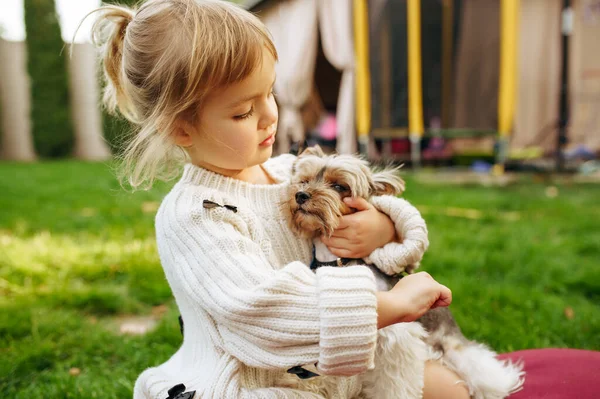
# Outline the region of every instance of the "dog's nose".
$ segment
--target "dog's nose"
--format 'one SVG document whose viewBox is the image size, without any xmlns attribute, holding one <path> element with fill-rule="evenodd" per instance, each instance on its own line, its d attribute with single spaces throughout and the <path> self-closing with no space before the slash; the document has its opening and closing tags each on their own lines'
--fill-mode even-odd
<svg viewBox="0 0 600 399">
<path fill-rule="evenodd" d="M 310 200 L 310 194 L 307 193 L 303 191 L 299 191 L 301 192 L 297 192 L 295 195 L 296 202 L 300 205 L 301 205 L 307 201 L 309 198 Z"/>
</svg>

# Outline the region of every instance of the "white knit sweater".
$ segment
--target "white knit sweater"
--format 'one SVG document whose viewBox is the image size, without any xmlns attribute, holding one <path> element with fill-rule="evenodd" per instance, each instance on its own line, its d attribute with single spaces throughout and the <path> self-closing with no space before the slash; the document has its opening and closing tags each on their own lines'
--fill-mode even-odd
<svg viewBox="0 0 600 399">
<path fill-rule="evenodd" d="M 315 274 L 309 269 L 312 253 L 312 241 L 298 238 L 288 227 L 280 207 L 288 194 L 290 170 L 295 156 L 285 155 L 270 160 L 263 166 L 278 183 L 271 185 L 255 185 L 222 176 L 190 164 L 186 165 L 181 179 L 163 201 L 156 217 L 156 235 L 161 262 L 185 324 L 184 340 L 179 350 L 163 365 L 145 370 L 137 380 L 133 398 L 167 399 L 167 389 L 182 382 L 188 390 L 196 390 L 196 398 L 322 398 L 301 388 L 290 388 L 284 380 L 297 381 L 297 377 L 285 373 L 289 367 L 317 363 L 319 374 L 352 376 L 367 370 L 373 363 L 377 332 L 377 317 L 374 277 L 367 267 L 319 268 Z M 391 243 L 373 252 L 368 260 L 390 273 L 420 259 L 428 244 L 425 224 L 415 208 L 402 199 L 381 197 L 373 200 L 373 204 L 391 216 L 405 239 L 403 245 Z M 355 377 L 336 379 L 327 397 L 352 398 L 361 391 Z M 224 207 L 204 208 L 203 200 L 237 207 L 237 212 Z"/>
</svg>

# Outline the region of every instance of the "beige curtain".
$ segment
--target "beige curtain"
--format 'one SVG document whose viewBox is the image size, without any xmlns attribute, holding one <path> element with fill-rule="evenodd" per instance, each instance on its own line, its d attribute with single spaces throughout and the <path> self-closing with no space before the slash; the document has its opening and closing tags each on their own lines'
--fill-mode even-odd
<svg viewBox="0 0 600 399">
<path fill-rule="evenodd" d="M 79 159 L 88 160 L 104 160 L 111 157 L 111 153 L 107 144 L 103 138 L 102 121 L 99 102 L 99 85 L 95 49 L 91 43 L 72 43 L 72 55 L 69 59 L 69 72 L 70 92 L 75 140 L 74 156 Z"/>
<path fill-rule="evenodd" d="M 454 126 L 460 128 L 497 129 L 497 110 L 499 71 L 499 0 L 493 0 L 462 1 L 462 11 L 455 67 L 456 74 L 454 98 Z"/>
<path fill-rule="evenodd" d="M 27 56 L 26 42 L 22 41 L 7 41 L 0 38 L 0 111 L 2 118 L 2 139 L 0 145 L 2 159 L 22 161 L 31 161 L 36 158 L 31 134 L 30 111 L 30 88 L 26 62 Z"/>
<path fill-rule="evenodd" d="M 279 117 L 277 143 L 277 152 L 282 153 L 289 152 L 291 142 L 302 141 L 306 135 L 300 112 L 301 107 L 305 104 L 309 97 L 313 83 L 317 48 L 317 5 L 316 0 L 289 0 L 275 3 L 272 7 L 261 12 L 260 17 L 271 32 L 279 55 L 279 61 L 276 66 L 277 79 L 275 86 L 276 97 L 279 108 Z"/>
<path fill-rule="evenodd" d="M 600 37 L 600 8 L 597 0 L 576 0 L 574 4 L 574 29 L 571 38 L 571 46 L 569 55 L 570 69 L 570 87 L 571 115 L 569 133 L 569 147 L 583 145 L 594 151 L 600 151 L 600 47 L 599 43 Z"/>
<path fill-rule="evenodd" d="M 459 128 L 485 129 L 497 130 L 497 115 L 499 72 L 499 10 L 499 0 L 471 0 L 462 2 L 462 7 L 456 56 L 454 67 L 455 72 L 453 118 L 453 126 Z M 452 140 L 451 145 L 456 152 L 488 152 L 492 150 L 495 138 L 491 137 L 483 138 L 459 138 Z"/>
<path fill-rule="evenodd" d="M 519 79 L 514 130 L 511 140 L 511 149 L 521 149 L 529 147 L 540 147 L 546 152 L 553 151 L 556 147 L 557 130 L 559 117 L 560 84 L 561 68 L 561 22 L 562 0 L 527 0 L 521 2 L 518 78 Z"/>
<path fill-rule="evenodd" d="M 326 58 L 335 68 L 342 72 L 342 76 L 336 110 L 337 128 L 337 152 L 347 154 L 356 152 L 355 114 L 354 110 L 355 104 L 355 79 L 352 16 L 352 0 L 318 0 L 318 16 L 322 47 Z"/>
</svg>

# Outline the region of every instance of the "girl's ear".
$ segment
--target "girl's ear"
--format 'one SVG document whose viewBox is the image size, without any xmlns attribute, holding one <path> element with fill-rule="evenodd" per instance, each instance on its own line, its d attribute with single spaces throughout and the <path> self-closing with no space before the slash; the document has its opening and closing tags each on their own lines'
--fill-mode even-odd
<svg viewBox="0 0 600 399">
<path fill-rule="evenodd" d="M 174 128 L 172 133 L 175 144 L 180 147 L 184 148 L 192 146 L 193 142 L 192 137 L 195 131 L 194 127 L 188 122 L 184 121 L 177 121 Z"/>
</svg>

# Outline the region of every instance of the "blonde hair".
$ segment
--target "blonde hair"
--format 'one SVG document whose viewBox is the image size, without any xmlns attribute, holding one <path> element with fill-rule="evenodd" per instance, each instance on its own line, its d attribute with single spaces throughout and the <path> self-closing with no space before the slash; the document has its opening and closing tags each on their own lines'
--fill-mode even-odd
<svg viewBox="0 0 600 399">
<path fill-rule="evenodd" d="M 119 6 L 105 6 L 95 11 L 99 13 L 92 30 L 93 43 L 101 50 L 105 82 L 103 101 L 109 112 L 119 112 L 137 127 L 136 131 L 129 137 L 123 150 L 120 177 L 134 188 L 150 188 L 155 179 L 168 180 L 179 175 L 181 163 L 187 159 L 186 152 L 175 145 L 172 135 L 176 122 L 181 119 L 195 123 L 203 100 L 215 89 L 242 80 L 250 75 L 260 63 L 265 49 L 277 60 L 277 53 L 267 29 L 257 17 L 230 2 L 218 0 L 148 0 L 136 9 Z"/>
</svg>

